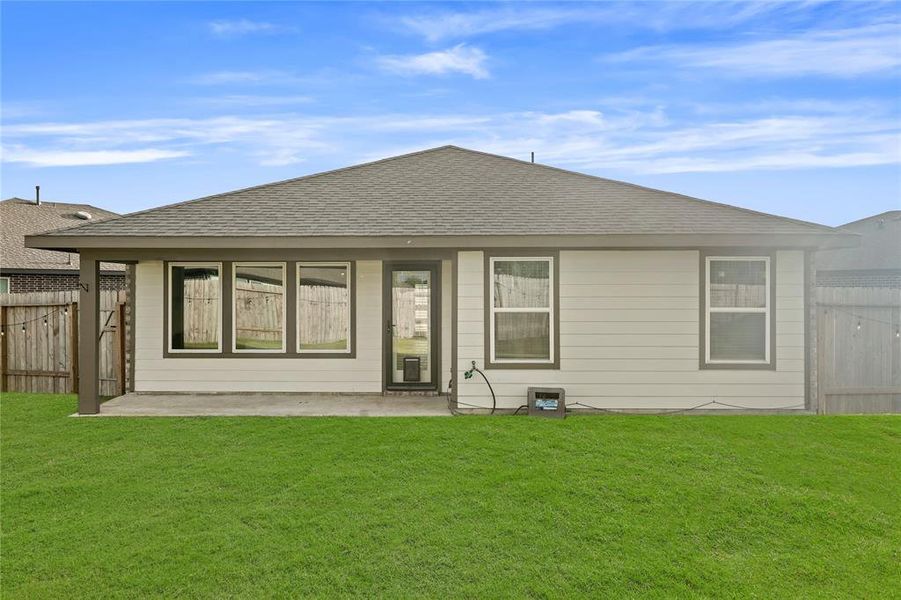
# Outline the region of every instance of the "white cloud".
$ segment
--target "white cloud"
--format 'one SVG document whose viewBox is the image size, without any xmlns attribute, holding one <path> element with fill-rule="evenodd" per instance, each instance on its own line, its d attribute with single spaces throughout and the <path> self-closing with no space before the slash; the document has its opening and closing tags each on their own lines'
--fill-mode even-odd
<svg viewBox="0 0 901 600">
<path fill-rule="evenodd" d="M 430 10 L 407 15 L 391 22 L 432 42 L 466 38 L 506 31 L 536 31 L 570 25 L 627 26 L 644 30 L 665 31 L 684 29 L 724 29 L 758 19 L 770 17 L 785 23 L 803 19 L 809 9 L 808 3 L 767 1 L 747 2 L 702 2 L 650 2 L 638 3 L 618 2 L 583 4 L 534 5 L 529 3 L 511 4 L 479 10 Z M 861 6 L 844 9 L 845 19 L 874 9 L 866 3 L 857 3 Z"/>
<path fill-rule="evenodd" d="M 0 105 L 0 114 L 3 120 L 28 118 L 29 117 L 36 117 L 44 114 L 48 112 L 46 102 L 21 102 L 4 100 Z"/>
<path fill-rule="evenodd" d="M 255 95 L 234 94 L 210 97 L 198 98 L 194 99 L 195 103 L 209 106 L 222 107 L 263 107 L 286 106 L 311 103 L 315 100 L 311 96 L 293 95 L 277 96 Z"/>
<path fill-rule="evenodd" d="M 295 75 L 284 71 L 276 70 L 232 71 L 227 70 L 203 74 L 193 78 L 190 82 L 200 85 L 259 84 L 283 84 L 298 83 L 303 80 Z"/>
<path fill-rule="evenodd" d="M 586 11 L 578 9 L 559 9 L 533 8 L 525 9 L 506 8 L 468 12 L 442 12 L 401 17 L 400 23 L 403 27 L 416 33 L 431 41 L 469 37 L 475 35 L 513 29 L 545 29 L 580 20 L 586 16 Z"/>
<path fill-rule="evenodd" d="M 237 37 L 254 34 L 275 34 L 289 31 L 292 29 L 279 25 L 273 24 L 268 22 L 254 21 L 246 19 L 238 20 L 218 20 L 212 21 L 207 24 L 209 31 L 214 35 L 218 37 Z"/>
<path fill-rule="evenodd" d="M 538 115 L 538 120 L 543 123 L 554 123 L 569 122 L 592 126 L 603 126 L 604 123 L 603 114 L 598 111 L 592 110 L 572 110 L 567 112 L 554 114 L 542 114 Z"/>
<path fill-rule="evenodd" d="M 19 146 L 3 149 L 3 162 L 20 163 L 36 167 L 91 166 L 123 164 L 144 163 L 187 156 L 190 154 L 184 151 L 149 149 L 123 150 L 94 150 L 84 151 L 62 150 L 36 150 Z"/>
<path fill-rule="evenodd" d="M 390 55 L 382 56 L 377 59 L 379 66 L 383 69 L 390 72 L 403 75 L 441 75 L 451 73 L 460 73 L 469 75 L 477 79 L 484 79 L 490 76 L 485 64 L 488 56 L 480 49 L 461 44 L 445 50 L 416 55 Z"/>
<path fill-rule="evenodd" d="M 901 65 L 901 26 L 894 24 L 882 24 L 865 27 L 808 33 L 790 38 L 754 41 L 718 46 L 681 46 L 675 45 L 646 47 L 607 57 L 611 61 L 647 61 L 676 64 L 681 67 L 711 69 L 734 75 L 781 76 L 815 75 L 819 76 L 848 77 L 863 75 L 896 73 Z"/>
<path fill-rule="evenodd" d="M 363 116 L 312 116 L 295 113 L 246 117 L 144 119 L 111 121 L 14 123 L 4 127 L 4 141 L 13 145 L 3 160 L 41 166 L 65 164 L 111 164 L 193 156 L 215 161 L 218 153 L 239 154 L 260 165 L 283 166 L 315 158 L 347 163 L 450 143 L 522 158 L 535 151 L 539 162 L 591 172 L 628 178 L 628 173 L 660 173 L 767 170 L 901 164 L 901 123 L 893 106 L 857 102 L 814 105 L 815 110 L 804 112 L 805 102 L 787 103 L 782 114 L 749 116 L 741 106 L 733 115 L 677 112 L 669 114 L 664 106 L 602 106 L 554 112 L 508 112 L 469 114 L 371 114 Z"/>
</svg>

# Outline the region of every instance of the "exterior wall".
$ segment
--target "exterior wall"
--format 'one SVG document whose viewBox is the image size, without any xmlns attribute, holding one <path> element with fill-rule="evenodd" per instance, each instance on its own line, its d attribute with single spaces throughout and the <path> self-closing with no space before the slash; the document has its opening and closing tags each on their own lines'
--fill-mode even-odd
<svg viewBox="0 0 901 600">
<path fill-rule="evenodd" d="M 492 369 L 485 371 L 497 394 L 498 408 L 515 408 L 525 404 L 528 386 L 565 387 L 567 403 L 579 402 L 602 408 L 639 409 L 689 408 L 712 400 L 758 409 L 805 406 L 804 333 L 804 256 L 802 251 L 779 251 L 776 260 L 776 370 L 700 370 L 699 365 L 700 328 L 699 251 L 647 251 L 560 251 L 560 369 Z M 474 361 L 484 367 L 484 261 L 482 251 L 461 251 L 458 255 L 458 370 L 462 373 Z M 490 407 L 491 396 L 485 383 L 477 376 L 467 381 L 461 378 L 458 397 L 462 409 L 466 404 Z"/>
<path fill-rule="evenodd" d="M 79 279 L 78 271 L 70 274 L 48 273 L 3 273 L 2 277 L 10 277 L 10 293 L 51 292 L 77 290 Z M 102 290 L 121 290 L 126 289 L 125 273 L 113 275 L 107 274 L 100 275 L 100 286 Z"/>
<path fill-rule="evenodd" d="M 380 393 L 383 385 L 382 352 L 382 261 L 357 261 L 356 296 L 356 358 L 214 358 L 163 358 L 163 286 L 164 270 L 162 261 L 141 262 L 136 266 L 134 330 L 134 390 L 139 391 L 231 392 L 235 391 Z M 442 262 L 441 368 L 439 373 L 442 390 L 446 389 L 451 367 L 452 263 L 447 260 Z"/>
<path fill-rule="evenodd" d="M 135 355 L 135 391 L 212 392 L 315 392 L 380 393 L 382 389 L 382 261 L 365 260 L 356 262 L 356 358 L 280 358 L 271 356 L 246 358 L 163 358 L 164 336 L 162 330 L 164 304 L 163 293 L 164 270 L 162 261 L 141 262 L 136 266 Z"/>
</svg>

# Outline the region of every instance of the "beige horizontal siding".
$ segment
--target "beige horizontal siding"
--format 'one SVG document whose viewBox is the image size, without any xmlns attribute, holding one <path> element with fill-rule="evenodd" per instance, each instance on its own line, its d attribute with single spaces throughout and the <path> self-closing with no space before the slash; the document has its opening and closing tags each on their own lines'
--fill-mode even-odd
<svg viewBox="0 0 901 600">
<path fill-rule="evenodd" d="M 382 388 L 381 261 L 357 261 L 356 359 L 282 358 L 274 356 L 263 358 L 163 358 L 163 263 L 159 261 L 139 262 L 136 271 L 135 370 L 135 387 L 137 391 L 260 392 L 380 392 Z"/>
<path fill-rule="evenodd" d="M 560 369 L 493 369 L 486 371 L 496 391 L 500 407 L 513 408 L 525 403 L 527 386 L 565 387 L 568 400 L 606 408 L 674 409 L 691 407 L 712 400 L 754 408 L 780 408 L 804 403 L 804 341 L 803 252 L 778 252 L 776 263 L 776 370 L 700 370 L 699 365 L 699 255 L 697 251 L 561 251 L 560 256 Z M 482 252 L 459 252 L 458 329 L 458 368 L 465 371 L 473 360 L 484 366 L 484 260 Z M 482 379 L 461 380 L 459 395 L 461 403 L 488 407 L 491 398 Z"/>
</svg>

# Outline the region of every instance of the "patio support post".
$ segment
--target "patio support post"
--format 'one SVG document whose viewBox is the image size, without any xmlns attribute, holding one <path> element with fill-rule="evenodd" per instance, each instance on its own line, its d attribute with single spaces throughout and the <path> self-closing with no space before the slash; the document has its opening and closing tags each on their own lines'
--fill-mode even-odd
<svg viewBox="0 0 901 600">
<path fill-rule="evenodd" d="M 79 376 L 78 399 L 78 414 L 98 414 L 100 409 L 99 394 L 99 353 L 98 330 L 100 310 L 99 284 L 100 280 L 99 271 L 100 264 L 96 256 L 88 253 L 81 253 L 80 260 L 79 289 L 79 330 L 80 334 L 78 346 Z"/>
<path fill-rule="evenodd" d="M 818 315 L 815 259 L 814 251 L 806 250 L 804 254 L 804 305 L 805 313 L 804 317 L 805 371 L 805 408 L 810 411 L 819 413 L 824 409 L 820 402 L 819 378 Z"/>
<path fill-rule="evenodd" d="M 451 295 L 451 378 L 453 383 L 450 402 L 453 409 L 458 409 L 458 391 L 459 387 L 458 370 L 458 289 L 459 282 L 458 263 L 459 249 L 454 249 L 452 258 Z"/>
</svg>

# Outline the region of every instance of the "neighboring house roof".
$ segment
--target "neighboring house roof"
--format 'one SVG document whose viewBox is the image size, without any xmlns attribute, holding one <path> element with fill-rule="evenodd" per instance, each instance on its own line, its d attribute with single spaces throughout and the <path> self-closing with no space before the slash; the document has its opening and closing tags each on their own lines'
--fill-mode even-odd
<svg viewBox="0 0 901 600">
<path fill-rule="evenodd" d="M 79 211 L 90 214 L 94 222 L 117 216 L 117 214 L 91 205 L 53 202 L 42 202 L 37 205 L 34 201 L 15 198 L 0 201 L 0 267 L 4 270 L 77 271 L 79 267 L 79 258 L 76 254 L 30 248 L 25 246 L 24 239 L 26 235 L 37 234 L 63 227 L 85 224 L 85 221 L 74 214 Z M 103 270 L 124 270 L 124 265 L 103 263 Z"/>
<path fill-rule="evenodd" d="M 901 210 L 892 210 L 840 226 L 839 229 L 861 235 L 859 247 L 823 251 L 818 252 L 816 258 L 817 269 L 822 271 L 881 270 L 901 270 Z"/>
</svg>

